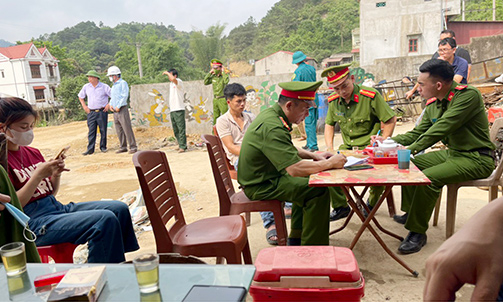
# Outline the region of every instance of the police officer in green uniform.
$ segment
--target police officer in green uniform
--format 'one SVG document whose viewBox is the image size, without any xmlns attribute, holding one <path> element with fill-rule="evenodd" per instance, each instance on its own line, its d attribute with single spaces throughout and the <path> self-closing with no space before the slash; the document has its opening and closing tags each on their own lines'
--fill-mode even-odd
<svg viewBox="0 0 503 302">
<path fill-rule="evenodd" d="M 432 59 L 422 64 L 419 69 L 420 73 L 418 79 L 419 87 L 418 91 L 423 98 L 428 99 L 423 119 L 414 129 L 404 134 L 393 137 L 396 142 L 406 146 L 410 149 L 412 154 L 416 154 L 441 140 L 449 149 L 436 151 L 416 156 L 412 161 L 431 181 L 431 185 L 425 186 L 402 186 L 402 203 L 401 208 L 406 214 L 394 218 L 402 219 L 409 233 L 399 247 L 399 252 L 406 254 L 418 252 L 425 245 L 427 240 L 426 231 L 435 205 L 443 185 L 488 177 L 494 169 L 493 151 L 496 146 L 490 141 L 488 121 L 483 102 L 480 92 L 472 86 L 460 85 L 453 81 L 454 71 L 452 67 L 447 61 Z"/>
<path fill-rule="evenodd" d="M 288 240 L 288 245 L 327 245 L 329 241 L 329 219 L 328 214 L 330 203 L 330 196 L 329 191 L 334 188 L 320 187 L 308 187 L 308 175 L 329 169 L 342 168 L 347 159 L 342 155 L 334 155 L 328 152 L 319 154 L 306 151 L 293 145 L 291 138 L 292 123 L 298 124 L 307 117 L 309 108 L 313 105 L 316 90 L 323 82 L 288 82 L 279 84 L 282 90 L 277 104 L 261 112 L 249 127 L 242 142 L 238 164 L 238 181 L 247 197 L 253 200 L 260 200 L 275 199 L 283 201 L 290 201 L 304 211 L 299 211 L 300 215 L 292 213 L 291 230 Z M 301 159 L 313 159 L 313 161 L 306 161 Z"/>
<path fill-rule="evenodd" d="M 337 122 L 340 126 L 343 144 L 339 146 L 339 150 L 350 150 L 354 147 L 358 147 L 361 150 L 368 146 L 371 140 L 371 135 L 376 135 L 381 128 L 382 121 L 382 129 L 381 136 L 385 138 L 390 137 L 394 130 L 396 123 L 396 116 L 384 99 L 375 89 L 359 85 L 354 83 L 354 76 L 349 74 L 349 68 L 350 64 L 329 67 L 322 72 L 322 77 L 326 77 L 330 87 L 333 87 L 334 91 L 328 98 L 329 106 L 326 118 L 325 133 L 325 140 L 328 151 L 333 151 L 334 125 Z M 338 191 L 337 195 L 332 196 L 332 205 L 333 209 L 330 215 L 330 220 L 334 221 L 348 216 L 350 209 L 346 202 L 346 198 L 342 191 Z M 371 210 L 377 202 L 385 187 L 371 187 L 368 204 Z"/>
<path fill-rule="evenodd" d="M 213 125 L 216 125 L 216 121 L 219 116 L 225 113 L 228 109 L 227 103 L 225 99 L 223 91 L 225 87 L 229 82 L 229 75 L 223 71 L 223 65 L 221 61 L 216 59 L 212 59 L 211 64 L 212 68 L 209 73 L 205 76 L 204 81 L 204 85 L 208 85 L 212 84 L 214 98 L 213 101 Z"/>
<path fill-rule="evenodd" d="M 308 117 L 304 121 L 305 125 L 306 137 L 306 145 L 302 148 L 312 152 L 319 150 L 317 142 L 317 136 L 316 132 L 318 117 L 318 108 L 319 104 L 318 95 L 316 94 L 314 102 L 316 104 L 310 108 Z M 292 57 L 292 64 L 296 64 L 298 66 L 293 75 L 292 81 L 316 82 L 316 71 L 314 67 L 305 63 L 307 56 L 301 51 L 296 51 Z"/>
</svg>

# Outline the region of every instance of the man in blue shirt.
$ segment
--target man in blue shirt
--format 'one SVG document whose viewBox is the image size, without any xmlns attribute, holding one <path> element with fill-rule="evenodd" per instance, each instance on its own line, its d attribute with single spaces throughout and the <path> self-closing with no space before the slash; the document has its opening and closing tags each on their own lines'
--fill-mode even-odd
<svg viewBox="0 0 503 302">
<path fill-rule="evenodd" d="M 100 82 L 100 76 L 95 70 L 91 70 L 86 75 L 88 78 L 89 83 L 85 84 L 78 94 L 78 97 L 81 104 L 87 115 L 87 123 L 89 131 L 88 134 L 88 143 L 87 150 L 81 154 L 86 155 L 94 154 L 97 128 L 99 125 L 101 139 L 100 140 L 100 148 L 101 152 L 107 152 L 107 133 L 108 113 L 109 107 L 108 100 L 111 94 L 111 90 L 110 87 Z M 87 105 L 84 99 L 87 97 Z"/>
<path fill-rule="evenodd" d="M 439 59 L 449 62 L 452 66 L 454 70 L 454 76 L 453 80 L 458 83 L 463 84 L 467 84 L 468 68 L 468 62 L 464 59 L 459 56 L 455 55 L 456 50 L 457 46 L 455 39 L 451 38 L 445 38 L 439 42 L 438 47 Z"/>
<path fill-rule="evenodd" d="M 319 150 L 317 143 L 316 129 L 318 117 L 318 108 L 319 103 L 317 94 L 314 102 L 315 106 L 309 108 L 309 116 L 304 120 L 305 126 L 305 130 L 307 138 L 306 142 L 306 146 L 303 147 L 303 149 L 313 152 Z M 298 67 L 295 71 L 293 76 L 292 81 L 316 82 L 316 71 L 314 67 L 305 63 L 307 57 L 302 51 L 298 51 L 293 54 L 292 64 L 296 64 Z"/>
<path fill-rule="evenodd" d="M 118 136 L 120 146 L 116 153 L 123 153 L 128 151 L 127 146 L 127 142 L 129 145 L 129 154 L 134 154 L 137 150 L 137 146 L 131 124 L 129 111 L 127 105 L 127 101 L 129 94 L 129 88 L 127 82 L 122 79 L 120 69 L 116 66 L 111 66 L 108 70 L 107 75 L 113 84 L 111 91 L 110 109 L 114 114 L 114 123 L 116 132 Z"/>
</svg>

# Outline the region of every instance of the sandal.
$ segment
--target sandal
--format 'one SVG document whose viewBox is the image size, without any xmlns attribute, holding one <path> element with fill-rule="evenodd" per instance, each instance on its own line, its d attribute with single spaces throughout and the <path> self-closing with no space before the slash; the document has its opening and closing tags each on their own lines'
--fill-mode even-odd
<svg viewBox="0 0 503 302">
<path fill-rule="evenodd" d="M 276 238 L 276 240 L 270 239 L 275 236 L 277 237 L 277 233 L 276 229 L 272 229 L 268 231 L 267 230 L 266 237 L 267 242 L 271 245 L 278 245 L 278 242 Z"/>
</svg>

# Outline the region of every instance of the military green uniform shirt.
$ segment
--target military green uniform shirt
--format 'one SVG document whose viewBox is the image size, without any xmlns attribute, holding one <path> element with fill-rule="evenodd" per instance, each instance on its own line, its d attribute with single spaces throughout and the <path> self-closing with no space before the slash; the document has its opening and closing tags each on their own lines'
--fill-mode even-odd
<svg viewBox="0 0 503 302">
<path fill-rule="evenodd" d="M 308 177 L 293 177 L 286 172 L 286 168 L 302 160 L 298 154 L 298 151 L 292 143 L 290 133 L 292 127 L 279 104 L 275 105 L 261 112 L 248 128 L 245 135 L 241 146 L 238 165 L 238 180 L 248 198 L 254 200 L 278 200 L 291 202 L 302 211 L 303 215 L 292 216 L 290 238 L 301 238 L 301 245 L 327 245 L 329 241 L 328 237 L 329 229 L 329 213 L 330 201 L 329 188 L 319 187 L 308 187 Z"/>
<path fill-rule="evenodd" d="M 204 81 L 204 85 L 208 85 L 212 84 L 214 98 L 213 101 L 213 125 L 216 125 L 216 121 L 218 117 L 225 113 L 228 109 L 227 103 L 224 97 L 223 91 L 225 87 L 229 82 L 229 75 L 222 71 L 222 74 L 218 76 L 210 72 L 205 76 Z"/>
<path fill-rule="evenodd" d="M 280 177 L 286 173 L 285 168 L 302 160 L 299 156 L 297 150 L 292 142 L 290 133 L 292 126 L 289 122 L 280 106 L 275 104 L 258 115 L 254 122 L 252 122 L 244 136 L 240 151 L 240 156 L 238 164 L 238 181 L 241 185 L 246 186 L 254 185 L 262 183 L 270 179 Z"/>
<path fill-rule="evenodd" d="M 424 234 L 428 228 L 428 223 L 443 185 L 488 177 L 494 169 L 494 159 L 486 154 L 495 148 L 489 137 L 488 122 L 482 98 L 478 90 L 470 86 L 460 85 L 453 83 L 450 90 L 442 100 L 432 99 L 428 101 L 423 118 L 420 124 L 406 134 L 398 135 L 392 138 L 397 142 L 404 145 L 408 145 L 411 152 L 416 153 L 427 148 L 441 140 L 448 146 L 447 150 L 435 151 L 416 156 L 412 161 L 431 181 L 431 185 L 425 186 L 402 186 L 402 201 L 401 210 L 409 214 L 405 226 L 409 231 Z"/>
<path fill-rule="evenodd" d="M 392 139 L 399 143 L 408 146 L 412 153 L 414 154 L 427 148 L 441 140 L 450 149 L 458 151 L 469 151 L 482 148 L 486 148 L 492 150 L 496 149 L 494 144 L 490 141 L 487 116 L 481 98 L 480 92 L 474 87 L 453 83 L 449 92 L 442 100 L 434 99 L 428 101 L 423 118 L 420 124 L 411 131 L 405 134 L 398 135 Z"/>
<path fill-rule="evenodd" d="M 370 136 L 377 134 L 380 128 L 380 121 L 385 122 L 394 117 L 395 115 L 383 98 L 375 89 L 355 84 L 353 94 L 348 104 L 338 94 L 334 93 L 329 96 L 329 106 L 326 118 L 326 124 L 332 126 L 337 122 L 340 126 L 343 143 L 338 149 L 350 149 L 354 146 L 361 147 L 366 147 L 370 142 Z"/>
</svg>

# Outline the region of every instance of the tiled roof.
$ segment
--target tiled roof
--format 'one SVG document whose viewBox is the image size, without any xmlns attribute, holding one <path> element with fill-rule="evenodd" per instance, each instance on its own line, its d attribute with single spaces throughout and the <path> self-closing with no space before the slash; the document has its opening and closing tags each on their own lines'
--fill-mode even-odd
<svg viewBox="0 0 503 302">
<path fill-rule="evenodd" d="M 17 59 L 26 57 L 27 54 L 33 43 L 26 43 L 28 44 L 24 44 L 7 47 L 0 47 L 0 53 L 7 57 L 11 59 Z M 42 48 L 38 48 L 38 50 L 42 55 L 45 50 L 46 50 L 46 46 Z"/>
</svg>

